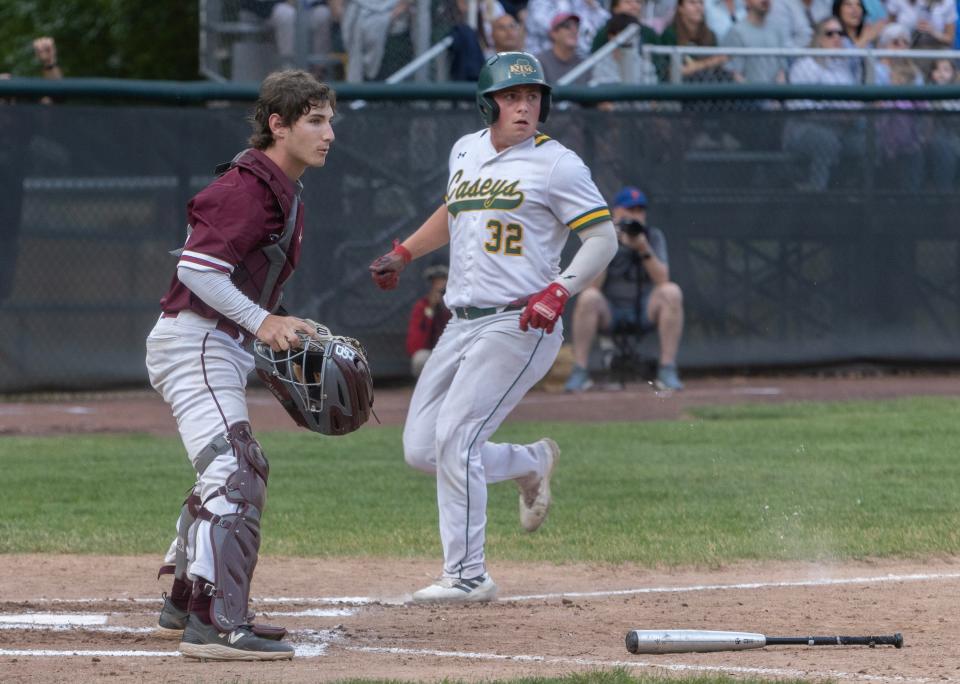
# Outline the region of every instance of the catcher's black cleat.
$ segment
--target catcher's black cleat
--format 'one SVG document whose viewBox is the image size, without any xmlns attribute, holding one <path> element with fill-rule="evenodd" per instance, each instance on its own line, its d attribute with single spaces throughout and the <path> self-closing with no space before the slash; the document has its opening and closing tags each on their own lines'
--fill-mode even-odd
<svg viewBox="0 0 960 684">
<path fill-rule="evenodd" d="M 159 617 L 156 635 L 162 638 L 180 638 L 183 631 L 186 625 L 189 614 L 188 610 L 183 610 L 177 607 L 166 593 L 163 594 L 164 603 Z"/>
<path fill-rule="evenodd" d="M 192 615 L 188 619 L 179 648 L 180 653 L 186 657 L 205 660 L 230 661 L 234 660 L 259 661 L 292 659 L 294 655 L 294 647 L 286 642 L 262 638 L 254 634 L 249 625 L 243 625 L 230 632 L 220 632 L 215 625 L 207 625 Z"/>
</svg>

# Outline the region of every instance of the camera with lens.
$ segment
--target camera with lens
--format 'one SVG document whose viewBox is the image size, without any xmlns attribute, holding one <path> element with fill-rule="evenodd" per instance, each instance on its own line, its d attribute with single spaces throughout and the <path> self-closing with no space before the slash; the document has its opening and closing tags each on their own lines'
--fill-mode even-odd
<svg viewBox="0 0 960 684">
<path fill-rule="evenodd" d="M 617 227 L 625 234 L 632 237 L 635 237 L 642 234 L 646 237 L 648 237 L 647 227 L 641 222 L 634 219 L 622 219 L 617 223 Z"/>
</svg>

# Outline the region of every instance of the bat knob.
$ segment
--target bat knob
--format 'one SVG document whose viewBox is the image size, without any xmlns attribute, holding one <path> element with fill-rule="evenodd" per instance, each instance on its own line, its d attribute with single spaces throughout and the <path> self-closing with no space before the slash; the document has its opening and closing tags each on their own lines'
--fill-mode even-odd
<svg viewBox="0 0 960 684">
<path fill-rule="evenodd" d="M 639 641 L 638 636 L 635 630 L 630 630 L 626 635 L 625 641 L 628 652 L 633 653 L 637 653 L 639 648 Z"/>
<path fill-rule="evenodd" d="M 898 649 L 902 648 L 903 644 L 903 638 L 902 633 L 894 633 L 894 646 Z"/>
</svg>

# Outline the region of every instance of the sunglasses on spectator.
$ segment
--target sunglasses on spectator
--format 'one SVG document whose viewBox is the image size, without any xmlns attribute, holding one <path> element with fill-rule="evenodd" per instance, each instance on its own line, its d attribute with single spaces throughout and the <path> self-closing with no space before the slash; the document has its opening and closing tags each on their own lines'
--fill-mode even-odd
<svg viewBox="0 0 960 684">
<path fill-rule="evenodd" d="M 568 20 L 561 23 L 556 26 L 557 29 L 571 29 L 579 27 L 579 23 L 572 20 Z"/>
<path fill-rule="evenodd" d="M 828 37 L 838 37 L 843 35 L 842 31 L 838 29 L 830 29 L 823 31 L 823 36 Z"/>
</svg>

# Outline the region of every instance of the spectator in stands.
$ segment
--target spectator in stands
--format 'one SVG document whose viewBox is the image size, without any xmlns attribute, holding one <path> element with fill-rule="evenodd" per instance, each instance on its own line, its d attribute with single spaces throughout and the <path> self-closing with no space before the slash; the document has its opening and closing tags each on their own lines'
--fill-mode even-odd
<svg viewBox="0 0 960 684">
<path fill-rule="evenodd" d="M 955 191 L 955 183 L 960 155 L 960 127 L 957 123 L 955 113 L 960 111 L 960 100 L 933 100 L 931 108 L 941 113 L 934 118 L 934 124 L 927 150 L 928 155 L 931 161 L 934 186 L 938 192 L 951 193 Z M 931 61 L 926 81 L 932 86 L 956 85 L 958 82 L 956 66 L 952 60 L 944 58 Z"/>
<path fill-rule="evenodd" d="M 956 27 L 958 16 L 956 0 L 886 0 L 887 9 L 893 21 L 907 28 L 911 35 L 911 46 L 920 49 L 952 48 L 956 34 Z"/>
<path fill-rule="evenodd" d="M 781 48 L 786 47 L 786 38 L 778 29 L 766 21 L 772 0 L 746 0 L 747 15 L 745 20 L 735 23 L 720 41 L 722 47 Z M 785 83 L 787 64 L 785 58 L 773 56 L 759 56 L 757 57 L 734 57 L 727 62 L 726 67 L 737 81 L 752 83 Z"/>
<path fill-rule="evenodd" d="M 241 18 L 248 21 L 264 21 L 272 28 L 279 61 L 281 69 L 295 66 L 295 43 L 297 12 L 296 3 L 289 0 L 240 0 Z M 332 24 L 340 22 L 343 14 L 343 0 L 306 0 L 306 19 L 309 25 L 312 37 L 312 50 L 314 54 L 326 56 L 331 52 L 331 32 Z"/>
<path fill-rule="evenodd" d="M 590 86 L 608 84 L 652 85 L 658 82 L 656 71 L 652 62 L 644 57 L 640 51 L 638 35 L 616 48 L 608 55 L 602 58 L 593 68 L 590 79 Z M 609 40 L 613 39 L 628 27 L 640 24 L 636 18 L 627 14 L 616 14 L 607 22 L 606 30 Z"/>
<path fill-rule="evenodd" d="M 512 15 L 504 13 L 491 22 L 492 44 L 487 51 L 488 57 L 500 52 L 517 51 L 523 51 L 525 38 L 523 25 Z"/>
<path fill-rule="evenodd" d="M 550 35 L 552 45 L 551 49 L 536 55 L 542 65 L 546 81 L 555 85 L 561 77 L 583 61 L 582 57 L 577 54 L 578 36 L 580 20 L 577 15 L 570 13 L 558 13 L 551 22 Z M 586 85 L 589 79 L 589 73 L 583 73 L 573 81 L 572 85 Z"/>
<path fill-rule="evenodd" d="M 454 25 L 451 29 L 450 34 L 454 41 L 449 50 L 451 56 L 450 73 L 451 80 L 476 82 L 488 54 L 492 54 L 493 36 L 492 21 L 505 14 L 503 8 L 497 0 L 485 0 L 477 3 L 476 29 L 469 25 L 467 14 L 469 10 L 467 0 L 456 0 Z"/>
<path fill-rule="evenodd" d="M 411 0 L 346 0 L 341 27 L 343 42 L 348 55 L 346 80 L 353 82 L 368 80 L 374 80 L 390 75 L 382 73 L 388 41 L 393 37 L 400 39 L 408 37 Z M 396 64 L 397 69 L 403 65 Z M 390 60 L 391 65 L 396 60 Z"/>
<path fill-rule="evenodd" d="M 0 238 L 4 247 L 0 252 L 0 303 L 6 300 L 13 290 L 19 251 L 19 240 L 23 199 L 23 186 L 29 160 L 28 148 L 33 137 L 33 128 L 38 118 L 15 115 L 7 119 L 0 108 L 0 187 L 4 189 L 4 195 L 0 205 Z M 40 73 L 44 79 L 57 80 L 64 78 L 58 61 L 56 44 L 52 37 L 42 36 L 33 40 L 33 49 Z M 10 73 L 0 73 L 0 79 L 6 80 L 12 77 Z M 50 98 L 42 98 L 42 104 L 52 104 Z M 0 107 L 5 103 L 0 99 Z"/>
<path fill-rule="evenodd" d="M 667 45 L 717 47 L 717 37 L 708 26 L 705 20 L 704 0 L 679 0 L 674 20 L 665 30 L 660 38 L 660 44 Z M 721 82 L 730 80 L 726 71 L 721 68 L 726 61 L 727 57 L 722 55 L 708 56 L 699 56 L 685 55 L 681 69 L 681 77 L 684 82 Z"/>
<path fill-rule="evenodd" d="M 578 55 L 584 56 L 588 55 L 594 37 L 611 15 L 600 0 L 531 0 L 527 6 L 526 27 L 526 51 L 535 54 L 547 51 L 552 46 L 549 35 L 551 21 L 556 14 L 563 12 L 575 14 L 580 18 L 580 27 L 578 41 Z"/>
<path fill-rule="evenodd" d="M 500 51 L 506 50 L 496 50 L 496 44 L 516 45 L 519 41 L 520 47 L 511 47 L 510 50 L 522 49 L 523 41 L 523 24 L 514 13 L 507 12 L 503 4 L 498 0 L 478 0 L 476 6 L 477 13 L 476 20 L 478 39 L 484 53 L 488 57 Z M 468 0 L 456 0 L 461 13 L 465 16 L 468 11 Z M 511 16 L 514 21 L 500 20 L 505 16 Z"/>
<path fill-rule="evenodd" d="M 619 249 L 604 274 L 579 294 L 574 308 L 572 330 L 575 366 L 565 386 L 566 391 L 577 392 L 587 390 L 593 385 L 588 372 L 588 363 L 591 347 L 598 332 L 635 333 L 640 334 L 657 329 L 659 344 L 659 366 L 655 385 L 662 390 L 679 390 L 684 387 L 677 374 L 676 357 L 682 334 L 684 318 L 681 287 L 670 280 L 666 240 L 662 231 L 647 225 L 647 197 L 636 187 L 625 187 L 615 196 L 613 217 L 618 229 Z"/>
<path fill-rule="evenodd" d="M 858 157 L 862 156 L 865 146 L 864 124 L 862 118 L 853 118 L 848 114 L 840 113 L 832 121 L 825 117 L 811 118 L 788 118 L 784 130 L 784 150 L 809 161 L 809 177 L 797 185 L 798 190 L 821 192 L 827 189 L 834 168 L 844 153 Z M 790 66 L 789 83 L 800 85 L 826 85 L 847 86 L 858 85 L 858 79 L 849 59 L 842 57 L 801 57 Z M 844 50 L 842 27 L 838 18 L 831 16 L 817 23 L 810 48 Z M 851 109 L 860 107 L 859 103 L 801 100 L 791 100 L 786 103 L 787 108 L 793 110 L 828 109 Z"/>
<path fill-rule="evenodd" d="M 786 46 L 800 48 L 809 46 L 813 40 L 815 27 L 818 22 L 832 15 L 832 0 L 773 0 L 768 18 L 768 22 L 780 31 L 786 38 Z"/>
<path fill-rule="evenodd" d="M 894 81 L 894 72 L 897 72 L 897 77 L 900 82 L 910 85 L 923 85 L 924 81 L 922 73 L 913 60 L 906 56 L 902 58 L 896 57 L 884 57 L 877 60 L 875 67 L 875 84 L 880 85 L 891 85 Z M 889 50 L 909 50 L 911 43 L 911 35 L 909 29 L 897 22 L 888 24 L 884 27 L 877 41 L 878 48 Z"/>
<path fill-rule="evenodd" d="M 707 25 L 721 41 L 730 29 L 736 24 L 745 20 L 747 15 L 745 0 L 705 0 L 705 18 Z"/>
<path fill-rule="evenodd" d="M 645 23 L 644 10 L 646 6 L 652 7 L 655 3 L 651 0 L 646 5 L 644 0 L 612 0 L 610 8 L 611 14 L 627 14 L 637 19 L 641 26 L 640 32 L 641 46 L 649 44 L 654 45 L 659 42 L 659 31 Z M 597 32 L 591 44 L 591 53 L 595 52 L 608 41 L 606 22 Z M 670 1 L 670 15 L 673 16 L 675 6 L 675 0 Z"/>
<path fill-rule="evenodd" d="M 418 377 L 451 316 L 443 301 L 448 274 L 447 266 L 440 264 L 426 268 L 423 275 L 429 284 L 427 293 L 415 303 L 410 315 L 406 341 L 406 350 L 411 359 L 411 372 L 414 377 Z"/>
<path fill-rule="evenodd" d="M 868 20 L 862 0 L 833 0 L 832 9 L 832 15 L 838 18 L 844 32 L 843 44 L 847 46 L 857 48 L 872 47 L 883 28 L 888 22 L 887 17 Z"/>
</svg>

